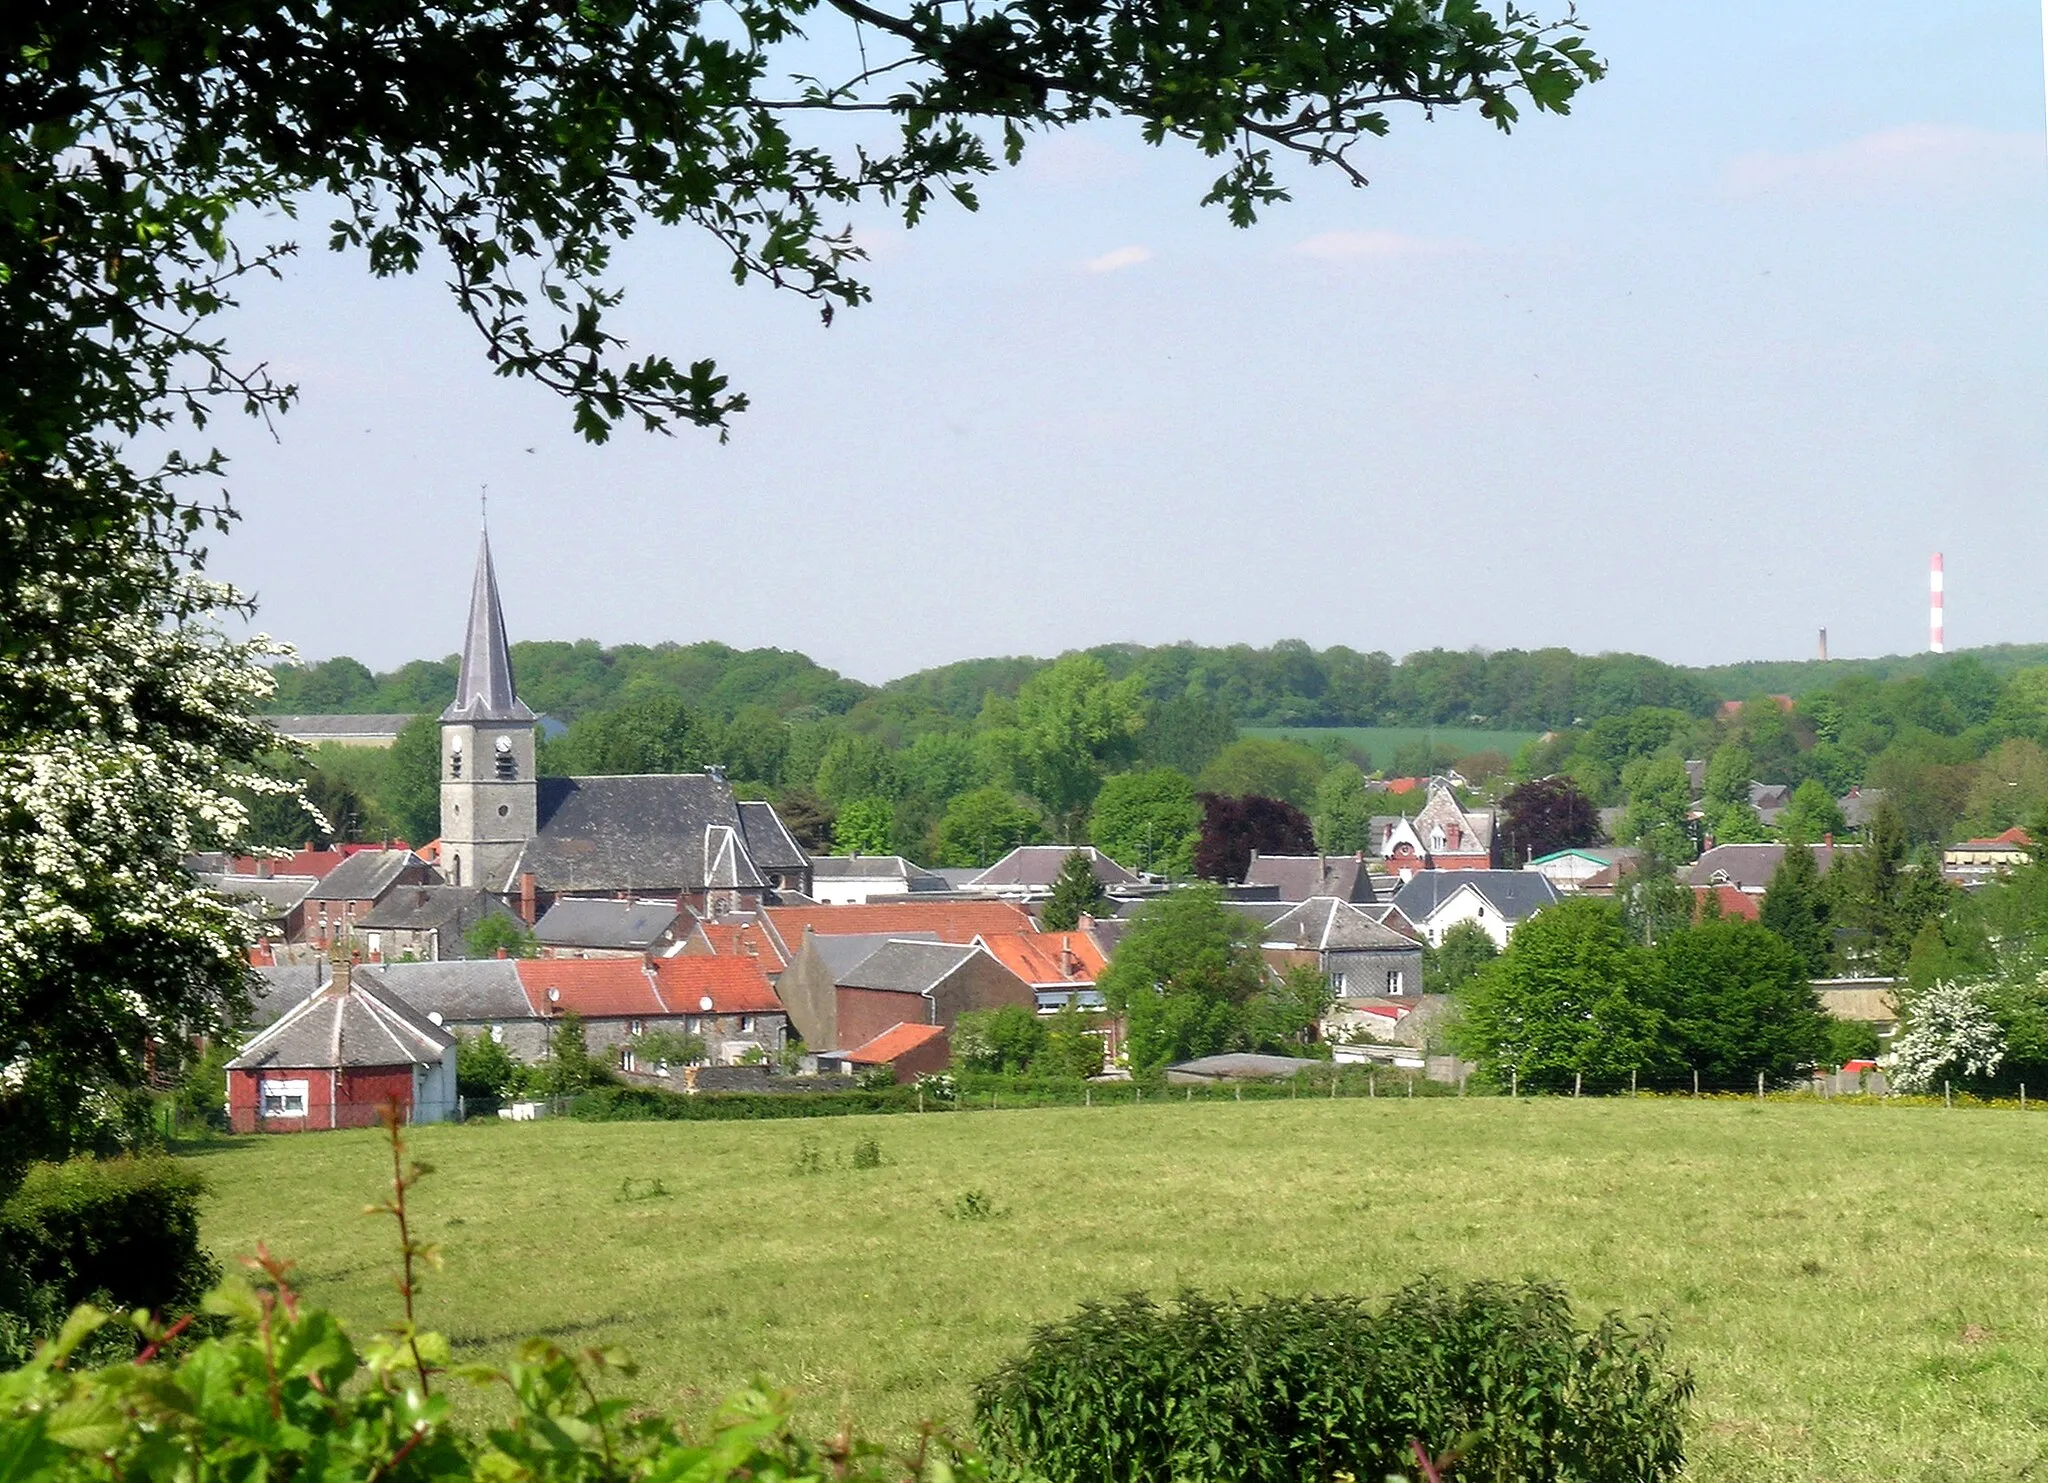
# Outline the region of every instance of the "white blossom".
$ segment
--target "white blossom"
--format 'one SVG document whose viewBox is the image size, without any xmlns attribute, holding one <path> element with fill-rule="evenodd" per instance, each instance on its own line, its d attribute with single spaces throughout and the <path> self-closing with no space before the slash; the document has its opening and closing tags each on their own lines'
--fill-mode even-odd
<svg viewBox="0 0 2048 1483">
<path fill-rule="evenodd" d="M 1943 1082 L 1987 1079 L 1995 1075 L 2005 1056 L 2004 1035 L 1989 1010 L 1983 985 L 1941 981 L 1914 999 L 1909 1021 L 1894 1048 L 1888 1073 L 1891 1083 L 1902 1092 L 1921 1095 L 1936 1090 Z"/>
</svg>

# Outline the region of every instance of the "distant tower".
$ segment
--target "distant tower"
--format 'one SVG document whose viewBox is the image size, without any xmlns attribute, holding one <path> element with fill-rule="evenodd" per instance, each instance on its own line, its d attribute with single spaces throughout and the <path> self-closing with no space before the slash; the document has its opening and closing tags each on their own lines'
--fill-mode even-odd
<svg viewBox="0 0 2048 1483">
<path fill-rule="evenodd" d="M 441 778 L 442 871 L 452 883 L 501 893 L 513 888 L 509 876 L 525 844 L 537 833 L 536 716 L 516 695 L 506 633 L 486 530 L 480 540 L 456 696 L 441 716 L 442 747 Z"/>
<path fill-rule="evenodd" d="M 1823 626 L 1819 630 L 1817 658 L 1824 663 L 1828 658 L 1828 646 L 1827 629 Z"/>
<path fill-rule="evenodd" d="M 1929 581 L 1930 621 L 1929 652 L 1936 654 L 1945 653 L 1944 622 L 1944 582 L 1943 555 L 1937 551 L 1931 558 Z"/>
</svg>

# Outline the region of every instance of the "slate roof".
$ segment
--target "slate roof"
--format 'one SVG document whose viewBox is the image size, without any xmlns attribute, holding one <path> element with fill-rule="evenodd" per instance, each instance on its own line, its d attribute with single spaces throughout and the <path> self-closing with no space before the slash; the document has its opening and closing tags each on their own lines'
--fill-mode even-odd
<svg viewBox="0 0 2048 1483">
<path fill-rule="evenodd" d="M 438 884 L 397 886 L 390 890 L 356 923 L 357 931 L 424 931 L 437 929 L 463 934 L 485 915 L 506 913 L 506 908 L 478 888 Z"/>
<path fill-rule="evenodd" d="M 1874 822 L 1885 797 L 1885 790 L 1879 788 L 1862 787 L 1851 789 L 1849 793 L 1837 800 L 1846 824 L 1852 829 L 1866 828 Z"/>
<path fill-rule="evenodd" d="M 563 898 L 556 901 L 536 924 L 535 935 L 542 945 L 644 951 L 652 947 L 676 922 L 680 914 L 674 903 L 661 901 Z"/>
<path fill-rule="evenodd" d="M 1349 902 L 1333 897 L 1319 897 L 1300 904 L 1267 926 L 1265 940 L 1268 946 L 1307 947 L 1318 951 L 1419 950 L 1416 941 L 1378 922 Z"/>
<path fill-rule="evenodd" d="M 451 1035 L 399 1000 L 376 991 L 368 981 L 331 984 L 321 993 L 301 1002 L 247 1042 L 239 1055 L 227 1064 L 230 1070 L 331 1069 L 429 1064 L 439 1062 L 455 1041 Z"/>
<path fill-rule="evenodd" d="M 486 959 L 415 963 L 389 963 L 356 970 L 358 978 L 368 976 L 386 997 L 398 999 L 423 1016 L 438 1012 L 449 1023 L 502 1022 L 533 1018 L 536 1013 L 521 984 L 515 959 Z"/>
<path fill-rule="evenodd" d="M 208 873 L 194 877 L 203 885 L 260 920 L 282 918 L 305 900 L 317 881 L 313 876 L 254 876 Z"/>
<path fill-rule="evenodd" d="M 1050 889 L 1069 855 L 1078 851 L 1088 857 L 1096 880 L 1106 889 L 1141 885 L 1138 876 L 1092 846 L 1019 846 L 968 882 L 974 889 L 1001 888 Z"/>
<path fill-rule="evenodd" d="M 947 1033 L 944 1027 L 936 1025 L 900 1023 L 853 1050 L 844 1053 L 844 1059 L 857 1064 L 884 1065 Z"/>
<path fill-rule="evenodd" d="M 868 955 L 837 980 L 839 987 L 925 993 L 983 950 L 973 946 L 920 941 L 892 940 Z"/>
<path fill-rule="evenodd" d="M 539 889 L 551 892 L 646 890 L 697 891 L 708 887 L 757 888 L 766 885 L 748 850 L 738 805 L 727 782 L 710 774 L 540 778 L 537 783 L 539 829 L 508 874 L 507 887 L 527 871 L 533 872 Z"/>
<path fill-rule="evenodd" d="M 517 698 L 504 620 L 486 530 L 480 536 L 468 621 L 462 651 L 455 699 L 442 713 L 442 721 L 495 721 L 532 722 L 536 715 Z"/>
<path fill-rule="evenodd" d="M 803 869 L 811 860 L 770 804 L 764 801 L 744 801 L 737 804 L 742 832 L 748 852 L 757 865 L 765 869 L 785 871 Z"/>
<path fill-rule="evenodd" d="M 887 933 L 832 935 L 814 935 L 809 939 L 811 950 L 816 953 L 836 983 L 890 941 L 911 941 L 938 942 L 936 934 L 929 932 L 916 933 Z"/>
<path fill-rule="evenodd" d="M 1726 884 L 1750 891 L 1764 891 L 1783 858 L 1786 847 L 1783 843 L 1722 844 L 1706 851 L 1691 866 L 1687 876 L 1688 885 Z M 1839 853 L 1856 846 L 1810 845 L 1817 871 L 1824 875 L 1831 869 Z"/>
<path fill-rule="evenodd" d="M 1468 886 L 1479 892 L 1507 921 L 1518 922 L 1540 910 L 1557 903 L 1560 898 L 1551 882 L 1539 872 L 1519 870 L 1474 870 L 1452 871 L 1419 871 L 1396 892 L 1392 902 L 1410 921 L 1420 923 L 1432 915 L 1459 890 Z"/>
<path fill-rule="evenodd" d="M 267 965 L 254 968 L 250 997 L 250 1027 L 259 1029 L 272 1023 L 314 993 L 329 977 L 324 961 L 300 964 Z"/>
<path fill-rule="evenodd" d="M 1277 887 L 1281 902 L 1303 902 L 1315 897 L 1334 897 L 1348 901 L 1371 901 L 1375 895 L 1372 878 L 1363 861 L 1354 855 L 1325 856 L 1321 855 L 1299 856 L 1261 855 L 1254 851 L 1244 884 Z"/>
<path fill-rule="evenodd" d="M 354 853 L 331 870 L 307 894 L 306 899 L 316 901 L 357 900 L 378 900 L 408 868 L 425 864 L 410 850 L 362 850 Z"/>
<path fill-rule="evenodd" d="M 941 891 L 951 889 L 951 883 L 937 873 L 897 855 L 860 855 L 856 856 L 816 856 L 809 860 L 814 880 L 884 880 L 900 882 L 908 891 Z"/>
<path fill-rule="evenodd" d="M 311 744 L 334 740 L 392 740 L 414 717 L 409 713 L 366 713 L 361 714 L 275 714 L 261 717 L 267 724 L 286 737 Z"/>
</svg>

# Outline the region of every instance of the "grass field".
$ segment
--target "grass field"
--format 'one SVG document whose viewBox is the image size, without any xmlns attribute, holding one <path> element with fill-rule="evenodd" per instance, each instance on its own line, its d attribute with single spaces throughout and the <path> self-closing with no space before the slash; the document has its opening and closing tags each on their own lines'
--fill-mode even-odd
<svg viewBox="0 0 2048 1483">
<path fill-rule="evenodd" d="M 1243 735 L 1273 738 L 1289 738 L 1312 742 L 1321 737 L 1335 736 L 1368 752 L 1377 768 L 1389 768 L 1398 749 L 1421 740 L 1449 747 L 1461 756 L 1489 750 L 1499 751 L 1512 760 L 1521 747 L 1539 737 L 1536 731 L 1501 731 L 1453 727 L 1430 728 L 1410 727 L 1241 727 Z"/>
<path fill-rule="evenodd" d="M 637 1391 L 699 1410 L 756 1372 L 803 1393 L 806 1419 L 822 1432 L 844 1412 L 889 1435 L 926 1416 L 963 1421 L 972 1380 L 1082 1298 L 1136 1289 L 1383 1292 L 1418 1274 L 1562 1278 L 1585 1308 L 1662 1314 L 1699 1383 L 1690 1476 L 1706 1480 L 2019 1478 L 2048 1464 L 2048 1202 L 2040 1149 L 2048 1123 L 2014 1111 L 1775 1103 L 1384 1098 L 755 1123 L 478 1125 L 418 1130 L 415 1151 L 437 1169 L 417 1193 L 416 1218 L 448 1259 L 424 1291 L 422 1317 L 476 1359 L 537 1331 L 572 1345 L 623 1344 L 643 1363 Z M 366 1330 L 391 1314 L 391 1235 L 360 1209 L 382 1192 L 387 1152 L 371 1133 L 244 1140 L 198 1157 L 213 1183 L 206 1235 L 224 1257 L 266 1241 L 298 1263 L 307 1293 Z M 967 1191 L 983 1192 L 999 1213 L 976 1221 L 951 1214 Z M 879 1139 L 882 1168 L 849 1168 L 854 1140 Z M 824 1154 L 823 1174 L 794 1172 L 807 1141 Z"/>
</svg>

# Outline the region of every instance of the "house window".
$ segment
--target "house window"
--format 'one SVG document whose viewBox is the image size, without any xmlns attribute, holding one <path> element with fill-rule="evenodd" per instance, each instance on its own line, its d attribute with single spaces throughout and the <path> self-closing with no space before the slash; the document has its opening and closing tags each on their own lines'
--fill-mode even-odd
<svg viewBox="0 0 2048 1483">
<path fill-rule="evenodd" d="M 1388 997 L 1401 997 L 1405 995 L 1405 976 L 1403 970 L 1395 969 L 1388 972 L 1386 982 L 1386 992 Z"/>
<path fill-rule="evenodd" d="M 1429 848 L 1434 852 L 1443 852 L 1446 848 L 1446 837 L 1442 828 L 1438 827 L 1431 832 Z"/>
<path fill-rule="evenodd" d="M 501 1024 L 494 1024 L 489 1027 L 490 1039 L 499 1044 L 503 1044 L 505 1039 L 505 1026 Z"/>
<path fill-rule="evenodd" d="M 305 1079 L 266 1079 L 260 1081 L 260 1103 L 262 1115 L 267 1118 L 284 1118 L 305 1117 L 307 1113 L 308 1083 Z"/>
<path fill-rule="evenodd" d="M 756 1026 L 755 1016 L 748 1015 L 740 1017 L 739 1028 L 741 1034 L 751 1034 L 755 1032 Z"/>
<path fill-rule="evenodd" d="M 629 1022 L 629 1034 L 633 1036 L 638 1036 L 644 1033 L 644 1021 L 635 1019 Z"/>
<path fill-rule="evenodd" d="M 1340 997 L 1345 994 L 1347 983 L 1347 975 L 1341 971 L 1330 975 L 1330 982 L 1333 993 Z"/>
<path fill-rule="evenodd" d="M 699 1034 L 702 1028 L 702 1020 L 697 1016 L 687 1016 L 685 1022 L 685 1029 L 688 1034 Z"/>
</svg>

